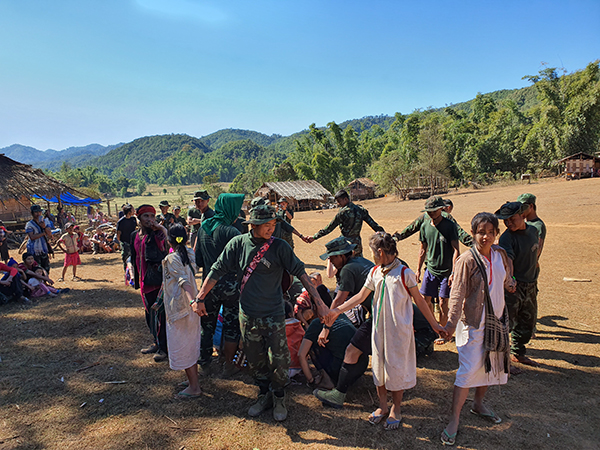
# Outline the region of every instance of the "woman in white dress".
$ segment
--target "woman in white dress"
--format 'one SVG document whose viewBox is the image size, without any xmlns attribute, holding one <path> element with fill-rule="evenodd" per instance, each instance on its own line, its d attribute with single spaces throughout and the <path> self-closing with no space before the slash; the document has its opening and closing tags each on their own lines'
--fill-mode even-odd
<svg viewBox="0 0 600 450">
<path fill-rule="evenodd" d="M 166 317 L 166 328 L 169 362 L 172 370 L 184 370 L 188 379 L 188 386 L 177 395 L 181 398 L 195 398 L 200 396 L 202 392 L 199 384 L 197 362 L 200 355 L 201 325 L 200 316 L 194 313 L 191 307 L 191 303 L 198 293 L 194 275 L 195 269 L 195 256 L 193 250 L 187 247 L 187 230 L 180 224 L 175 224 L 169 228 L 169 242 L 173 251 L 166 256 L 162 262 L 163 272 L 163 292 Z"/>
<path fill-rule="evenodd" d="M 442 433 L 441 438 L 443 445 L 454 445 L 459 423 L 460 414 L 471 387 L 475 389 L 474 403 L 470 412 L 496 424 L 501 422 L 501 418 L 482 403 L 489 385 L 507 384 L 509 369 L 509 352 L 508 319 L 504 299 L 504 289 L 514 292 L 515 283 L 512 277 L 512 265 L 504 250 L 493 245 L 499 232 L 498 220 L 492 213 L 479 213 L 472 219 L 471 230 L 474 240 L 474 247 L 460 256 L 455 263 L 453 283 L 449 303 L 449 318 L 445 328 L 449 337 L 456 331 L 456 344 L 459 356 L 459 366 L 454 387 L 451 417 L 447 426 Z"/>
</svg>

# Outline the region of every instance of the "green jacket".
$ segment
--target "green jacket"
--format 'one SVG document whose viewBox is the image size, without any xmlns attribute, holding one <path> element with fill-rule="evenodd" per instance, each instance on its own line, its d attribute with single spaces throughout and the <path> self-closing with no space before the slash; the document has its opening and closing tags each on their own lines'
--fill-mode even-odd
<svg viewBox="0 0 600 450">
<path fill-rule="evenodd" d="M 429 219 L 429 216 L 425 213 L 416 219 L 399 233 L 395 233 L 394 236 L 398 241 L 403 240 L 407 238 L 420 231 L 421 227 L 426 219 Z M 473 240 L 471 235 L 463 229 L 453 217 L 452 215 L 442 211 L 442 216 L 452 221 L 456 224 L 458 233 L 459 240 L 464 246 L 471 247 L 473 244 Z"/>
</svg>

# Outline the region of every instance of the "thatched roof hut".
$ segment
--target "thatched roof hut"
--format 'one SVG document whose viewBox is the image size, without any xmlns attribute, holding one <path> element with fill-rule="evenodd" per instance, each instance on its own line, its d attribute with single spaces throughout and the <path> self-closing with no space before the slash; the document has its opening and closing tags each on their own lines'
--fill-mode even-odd
<svg viewBox="0 0 600 450">
<path fill-rule="evenodd" d="M 377 185 L 374 181 L 368 178 L 358 178 L 349 183 L 347 188 L 349 193 L 352 200 L 358 200 L 371 199 L 376 197 L 376 193 Z"/>
<path fill-rule="evenodd" d="M 58 198 L 62 195 L 68 194 L 78 196 L 86 197 L 86 195 L 79 192 L 73 188 L 45 174 L 40 169 L 36 169 L 29 165 L 20 163 L 0 154 L 0 179 L 3 183 L 0 187 L 0 220 L 11 222 L 17 222 L 30 219 L 30 208 L 33 197 Z"/>
<path fill-rule="evenodd" d="M 315 209 L 321 206 L 322 203 L 327 203 L 331 197 L 331 193 L 315 180 L 299 180 L 295 181 L 275 182 L 266 182 L 256 191 L 255 196 L 266 197 L 271 203 L 276 203 L 282 197 L 287 198 L 291 207 L 297 210 L 304 210 Z"/>
</svg>

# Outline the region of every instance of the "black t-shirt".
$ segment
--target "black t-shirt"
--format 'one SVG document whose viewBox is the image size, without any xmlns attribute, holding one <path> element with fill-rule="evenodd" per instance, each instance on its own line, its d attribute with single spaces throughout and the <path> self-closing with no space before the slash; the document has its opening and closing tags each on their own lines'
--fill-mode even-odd
<svg viewBox="0 0 600 450">
<path fill-rule="evenodd" d="M 118 220 L 116 230 L 121 232 L 120 238 L 121 242 L 123 242 L 127 244 L 131 244 L 130 240 L 132 232 L 137 228 L 137 219 L 133 216 L 129 218 L 123 217 Z"/>
<path fill-rule="evenodd" d="M 332 325 L 328 337 L 329 342 L 324 346 L 337 358 L 343 360 L 345 353 L 347 347 L 355 333 L 356 329 L 350 320 L 345 314 L 341 314 Z M 318 337 L 322 330 L 323 326 L 319 319 L 315 319 L 310 324 L 303 338 L 317 344 Z"/>
<path fill-rule="evenodd" d="M 374 266 L 372 262 L 362 257 L 351 257 L 348 261 L 336 275 L 339 290 L 349 292 L 348 299 L 357 294 L 361 290 L 364 285 L 369 272 Z M 373 294 L 372 292 L 362 304 L 363 307 L 369 312 L 371 312 Z"/>
</svg>

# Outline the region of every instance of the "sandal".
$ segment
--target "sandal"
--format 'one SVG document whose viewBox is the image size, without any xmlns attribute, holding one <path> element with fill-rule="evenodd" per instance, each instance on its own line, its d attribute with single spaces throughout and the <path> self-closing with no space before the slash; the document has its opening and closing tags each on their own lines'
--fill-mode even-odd
<svg viewBox="0 0 600 450">
<path fill-rule="evenodd" d="M 444 429 L 441 435 L 441 441 L 443 445 L 448 446 L 453 446 L 455 445 L 455 441 L 457 434 L 457 432 L 453 433 L 455 434 L 450 434 Z"/>
<path fill-rule="evenodd" d="M 72 282 L 73 281 L 77 282 L 82 280 L 82 279 L 76 276 L 72 278 Z"/>
<path fill-rule="evenodd" d="M 64 282 L 64 280 L 62 277 L 58 279 L 57 282 Z"/>
<path fill-rule="evenodd" d="M 494 412 L 490 410 L 489 413 L 481 413 L 471 409 L 470 411 L 471 413 L 487 420 L 495 424 L 498 424 L 502 422 L 502 419 Z"/>
<path fill-rule="evenodd" d="M 387 414 L 388 413 L 383 413 L 379 415 L 376 415 L 375 412 L 377 411 L 375 411 L 371 413 L 368 418 L 368 422 L 374 425 L 379 424 L 382 420 Z"/>
<path fill-rule="evenodd" d="M 435 345 L 442 345 L 446 343 L 447 341 L 443 338 L 439 337 L 441 338 L 437 338 L 434 342 Z"/>
<path fill-rule="evenodd" d="M 387 430 L 395 430 L 399 428 L 400 423 L 402 419 L 401 417 L 398 419 L 394 419 L 390 417 L 388 417 L 384 425 L 384 429 Z"/>
</svg>

